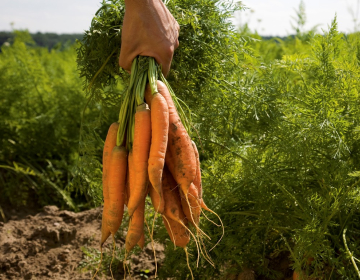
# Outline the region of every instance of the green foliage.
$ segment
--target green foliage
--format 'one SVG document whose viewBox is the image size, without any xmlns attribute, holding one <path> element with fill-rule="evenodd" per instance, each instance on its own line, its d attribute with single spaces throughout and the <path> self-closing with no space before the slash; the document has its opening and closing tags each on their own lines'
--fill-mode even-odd
<svg viewBox="0 0 360 280">
<path fill-rule="evenodd" d="M 360 254 L 358 247 L 359 220 L 358 203 L 360 198 L 358 189 L 359 151 L 359 123 L 360 119 L 358 99 L 359 79 L 359 34 L 342 35 L 338 33 L 336 19 L 324 35 L 315 34 L 315 28 L 309 31 L 303 29 L 306 17 L 302 3 L 297 12 L 296 36 L 265 41 L 245 28 L 238 33 L 232 27 L 229 19 L 236 6 L 225 2 L 206 0 L 174 0 L 166 4 L 180 24 L 180 46 L 176 52 L 168 79 L 175 93 L 188 104 L 192 112 L 193 127 L 192 136 L 198 143 L 202 163 L 204 194 L 206 203 L 219 213 L 225 225 L 225 238 L 211 253 L 216 268 L 201 260 L 200 268 L 195 267 L 196 246 L 192 242 L 188 248 L 193 258 L 191 264 L 196 279 L 212 279 L 227 278 L 228 273 L 238 273 L 247 267 L 253 269 L 257 276 L 267 279 L 283 279 L 290 276 L 292 268 L 321 279 L 356 279 L 357 272 L 351 258 Z M 111 106 L 112 99 L 118 101 L 121 94 L 106 90 L 126 83 L 127 76 L 119 71 L 117 63 L 118 52 L 113 49 L 120 46 L 122 1 L 103 2 L 78 52 L 78 63 L 91 97 Z M 162 277 L 188 278 L 189 274 L 183 250 L 175 249 L 168 240 L 167 253 L 160 273 Z M 203 219 L 203 228 L 212 236 L 212 245 L 221 235 L 221 229 Z M 161 242 L 167 241 L 166 233 L 161 230 L 154 237 Z M 285 259 L 291 265 L 282 270 L 274 264 Z M 91 52 L 95 47 L 103 52 Z M 349 249 L 344 246 L 343 234 Z M 315 258 L 310 264 L 308 258 Z"/>
<path fill-rule="evenodd" d="M 356 279 L 358 273 L 350 259 L 350 253 L 359 256 L 358 244 L 359 222 L 359 162 L 359 69 L 355 51 L 350 53 L 348 49 L 356 49 L 359 39 L 358 33 L 347 36 L 338 33 L 336 19 L 324 35 L 317 35 L 303 48 L 302 53 L 283 55 L 282 59 L 264 63 L 260 56 L 258 66 L 248 69 L 242 69 L 229 82 L 229 86 L 211 94 L 207 101 L 213 100 L 212 106 L 197 111 L 202 118 L 198 130 L 205 149 L 203 164 L 203 183 L 206 200 L 221 216 L 225 225 L 225 237 L 218 247 L 214 249 L 212 256 L 218 267 L 214 269 L 207 263 L 197 272 L 199 279 L 217 278 L 224 267 L 238 267 L 238 271 L 246 267 L 253 268 L 258 276 L 262 275 L 269 279 L 284 279 L 284 273 L 269 265 L 280 255 L 293 261 L 292 267 L 320 279 Z M 205 221 L 206 232 L 210 232 L 215 241 L 222 231 Z M 181 255 L 172 253 L 166 261 L 170 264 Z M 179 278 L 185 278 L 185 265 L 176 272 Z M 349 251 L 347 252 L 342 238 L 345 228 Z M 213 151 L 211 157 L 206 157 L 209 150 Z M 308 258 L 315 258 L 312 263 L 308 264 Z"/>
<path fill-rule="evenodd" d="M 16 31 L 14 42 L 10 45 L 2 47 L 0 55 L 0 94 L 2 102 L 0 104 L 0 132 L 1 138 L 0 167 L 0 192 L 1 202 L 14 206 L 21 206 L 28 203 L 37 207 L 42 205 L 55 204 L 76 208 L 65 188 L 71 182 L 73 175 L 73 166 L 76 161 L 77 157 L 80 123 L 81 123 L 80 113 L 85 104 L 86 100 L 81 88 L 81 81 L 78 76 L 76 66 L 76 53 L 73 46 L 66 48 L 62 51 L 54 50 L 50 51 L 36 46 L 27 32 Z M 96 114 L 96 110 L 87 111 L 88 116 Z"/>
<path fill-rule="evenodd" d="M 103 0 L 102 5 L 96 13 L 91 23 L 90 29 L 86 31 L 77 49 L 77 60 L 80 76 L 84 78 L 84 89 L 90 96 L 92 100 L 96 101 L 108 106 L 119 105 L 120 97 L 117 85 L 119 80 L 126 80 L 130 76 L 118 66 L 118 60 L 120 52 L 121 40 L 121 30 L 125 9 L 123 0 L 115 0 L 107 1 Z"/>
<path fill-rule="evenodd" d="M 253 269 L 259 279 L 282 279 L 291 276 L 292 269 L 301 270 L 317 279 L 357 279 L 359 252 L 360 115 L 359 106 L 360 70 L 360 33 L 346 35 L 338 33 L 336 19 L 324 34 L 303 30 L 305 15 L 302 5 L 298 11 L 296 36 L 265 41 L 244 27 L 238 32 L 229 24 L 232 11 L 241 7 L 224 2 L 208 0 L 173 0 L 167 4 L 181 26 L 180 46 L 176 52 L 168 80 L 177 95 L 188 104 L 192 112 L 193 127 L 191 134 L 199 149 L 202 163 L 204 198 L 208 206 L 220 214 L 225 226 L 225 236 L 221 242 L 210 254 L 216 265 L 215 269 L 203 260 L 197 269 L 195 262 L 197 253 L 194 242 L 189 243 L 190 263 L 196 279 L 228 279 L 230 274 L 237 274 L 246 268 Z M 0 131 L 2 148 L 0 154 L 0 203 L 8 202 L 12 205 L 21 205 L 34 200 L 41 205 L 52 203 L 71 205 L 77 189 L 93 204 L 101 204 L 101 157 L 104 137 L 111 122 L 117 120 L 122 94 L 126 88 L 128 74 L 118 68 L 118 58 L 124 9 L 122 0 L 104 1 L 77 49 L 66 47 L 61 51 L 36 47 L 27 33 L 17 32 L 13 43 L 2 47 L 0 55 Z M 161 277 L 189 278 L 185 255 L 181 247 L 175 250 L 159 219 L 155 225 L 155 239 L 166 244 L 166 257 L 159 273 Z M 209 249 L 220 238 L 222 230 L 202 217 L 201 226 L 213 239 L 205 243 Z M 84 249 L 87 258 L 82 265 L 88 267 L 97 264 L 98 252 Z M 288 264 L 282 270 L 278 264 L 284 262 Z M 76 71 L 76 57 L 81 76 Z M 215 215 L 207 215 L 217 223 Z M 153 216 L 147 216 L 150 225 Z M 119 250 L 117 260 L 123 257 Z M 110 260 L 107 254 L 105 264 Z"/>
</svg>

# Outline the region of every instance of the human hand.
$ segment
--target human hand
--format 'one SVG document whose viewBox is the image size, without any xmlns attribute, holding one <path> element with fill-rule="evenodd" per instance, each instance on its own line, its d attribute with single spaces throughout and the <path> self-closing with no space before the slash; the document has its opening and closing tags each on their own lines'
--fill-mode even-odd
<svg viewBox="0 0 360 280">
<path fill-rule="evenodd" d="M 169 73 L 174 51 L 179 45 L 178 39 L 180 27 L 175 19 L 161 0 L 125 0 L 125 13 L 122 32 L 122 40 L 119 61 L 119 65 L 126 70 L 130 71 L 133 59 L 138 55 L 154 57 L 158 64 L 162 65 L 162 71 L 165 76 Z"/>
</svg>

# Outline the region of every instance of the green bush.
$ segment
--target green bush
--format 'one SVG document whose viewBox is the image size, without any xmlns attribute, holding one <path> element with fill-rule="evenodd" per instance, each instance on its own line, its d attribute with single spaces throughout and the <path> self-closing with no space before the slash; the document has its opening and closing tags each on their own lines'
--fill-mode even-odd
<svg viewBox="0 0 360 280">
<path fill-rule="evenodd" d="M 201 157 L 205 203 L 220 215 L 225 227 L 225 236 L 218 246 L 210 252 L 215 268 L 202 259 L 199 268 L 195 267 L 196 249 L 193 241 L 189 244 L 190 262 L 196 279 L 226 279 L 248 268 L 254 270 L 257 279 L 283 279 L 291 276 L 292 269 L 301 270 L 317 279 L 357 279 L 359 248 L 360 119 L 359 98 L 360 34 L 339 35 L 335 19 L 324 35 L 298 30 L 297 34 L 284 40 L 277 39 L 265 41 L 243 28 L 238 33 L 231 25 L 229 19 L 233 10 L 239 8 L 222 2 L 209 0 L 173 0 L 168 5 L 181 25 L 180 46 L 175 55 L 169 81 L 178 96 L 188 104 L 192 111 L 193 129 L 190 136 L 197 142 Z M 123 11 L 122 2 L 114 0 L 104 3 L 76 52 L 73 47 L 49 51 L 35 46 L 24 32 L 18 32 L 12 46 L 3 45 L 0 55 L 0 131 L 2 148 L 0 154 L 0 202 L 18 206 L 34 200 L 39 205 L 54 203 L 64 206 L 87 202 L 101 203 L 101 151 L 106 132 L 111 122 L 116 120 L 122 91 L 126 88 L 127 75 L 118 68 L 117 61 Z M 159 221 L 154 239 L 166 244 L 166 257 L 160 271 L 160 277 L 190 278 L 183 249 L 174 249 Z M 222 230 L 202 217 L 201 226 L 213 240 L 204 242 L 209 249 L 220 238 Z M 80 190 L 85 197 L 76 197 L 74 190 Z M 78 62 L 81 78 L 77 72 L 75 58 Z M 217 218 L 209 213 L 210 218 L 218 224 Z M 92 100 L 88 103 L 83 89 Z"/>
<path fill-rule="evenodd" d="M 303 271 L 317 279 L 357 279 L 358 272 L 350 257 L 360 255 L 358 237 L 359 229 L 359 169 L 360 120 L 359 99 L 359 55 L 360 37 L 358 33 L 348 35 L 338 34 L 336 20 L 324 35 L 316 35 L 304 45 L 300 53 L 284 55 L 281 60 L 276 60 L 266 63 L 259 56 L 257 66 L 250 69 L 242 69 L 228 82 L 232 85 L 214 94 L 206 101 L 214 100 L 212 106 L 196 109 L 199 116 L 199 132 L 201 140 L 208 145 L 213 155 L 202 162 L 205 198 L 223 220 L 225 227 L 225 237 L 211 255 L 217 265 L 215 269 L 204 261 L 198 270 L 193 265 L 197 280 L 224 277 L 230 272 L 238 273 L 245 268 L 252 268 L 258 277 L 269 279 L 285 279 L 290 272 L 272 265 L 282 259 L 290 260 L 290 268 Z M 185 261 L 182 268 L 174 267 L 174 263 L 183 253 L 174 253 L 170 246 L 165 268 L 166 273 L 184 280 L 187 274 Z M 213 240 L 218 239 L 222 231 L 204 219 L 205 232 L 210 232 Z M 261 48 L 272 47 L 272 42 L 253 42 L 254 46 L 262 44 Z M 294 41 L 284 42 L 284 54 Z M 219 120 L 221 129 L 214 128 Z M 196 255 L 194 246 L 190 250 Z M 309 258 L 315 258 L 309 265 Z M 215 96 L 221 96 L 218 102 Z"/>
<path fill-rule="evenodd" d="M 174 0 L 167 4 L 180 25 L 180 47 L 175 53 L 172 67 L 168 79 L 176 94 L 188 104 L 192 111 L 193 129 L 191 133 L 199 148 L 202 164 L 204 195 L 206 203 L 221 216 L 225 226 L 225 237 L 211 253 L 215 268 L 202 259 L 199 268 L 195 267 L 196 248 L 193 241 L 189 246 L 195 279 L 227 279 L 230 274 L 238 274 L 247 268 L 254 270 L 258 279 L 283 279 L 292 275 L 292 268 L 320 279 L 355 279 L 358 272 L 354 257 L 360 254 L 358 247 L 359 219 L 359 127 L 360 115 L 358 100 L 360 44 L 359 34 L 338 34 L 336 20 L 324 35 L 304 31 L 302 27 L 295 27 L 296 35 L 283 40 L 277 39 L 265 41 L 245 29 L 236 32 L 230 23 L 231 13 L 236 7 L 225 2 L 208 0 Z M 120 45 L 123 10 L 122 2 L 114 0 L 106 3 L 99 10 L 78 51 L 78 61 L 86 86 L 93 86 L 88 92 L 94 99 L 109 105 L 115 91 L 105 91 L 126 80 L 126 75 L 120 71 L 116 63 L 118 55 L 113 49 Z M 174 249 L 163 230 L 159 230 L 154 238 L 167 244 L 165 261 L 160 271 L 161 277 L 190 278 L 183 249 Z M 221 236 L 222 230 L 203 218 L 202 227 L 213 239 L 205 245 L 210 246 Z M 102 51 L 100 56 L 93 51 L 95 45 Z M 278 264 L 285 261 L 285 268 Z M 300 19 L 297 24 L 304 25 Z"/>
<path fill-rule="evenodd" d="M 50 51 L 46 48 L 36 46 L 27 32 L 16 31 L 14 42 L 10 45 L 2 45 L 0 56 L 0 119 L 1 150 L 0 155 L 0 203 L 4 203 L 10 206 L 21 206 L 28 203 L 36 207 L 51 204 L 56 204 L 76 208 L 66 188 L 72 181 L 74 174 L 74 165 L 78 160 L 79 140 L 79 135 L 81 123 L 81 114 L 86 103 L 86 98 L 82 90 L 82 82 L 77 71 L 75 46 L 69 46 L 61 51 L 54 49 Z M 93 108 L 85 111 L 85 117 L 94 119 L 99 112 Z M 86 200 L 79 198 L 82 203 Z"/>
</svg>

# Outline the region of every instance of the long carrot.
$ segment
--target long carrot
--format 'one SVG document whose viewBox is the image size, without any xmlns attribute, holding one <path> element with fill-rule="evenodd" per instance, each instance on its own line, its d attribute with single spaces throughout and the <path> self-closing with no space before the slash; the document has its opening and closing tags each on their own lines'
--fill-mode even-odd
<svg viewBox="0 0 360 280">
<path fill-rule="evenodd" d="M 133 176 L 134 170 L 128 167 L 133 167 L 133 159 L 132 152 L 130 152 L 128 156 L 128 164 L 127 179 L 125 197 L 125 204 L 127 207 L 128 203 L 129 195 L 130 181 L 131 181 L 133 185 Z M 145 237 L 144 232 L 137 244 L 141 249 L 143 249 L 145 244 Z M 130 178 L 130 173 L 132 178 L 131 180 Z M 131 173 L 130 171 L 131 169 Z"/>
<path fill-rule="evenodd" d="M 116 145 L 117 135 L 119 124 L 116 122 L 110 125 L 110 127 L 107 134 L 104 145 L 103 154 L 103 172 L 102 176 L 103 188 L 104 206 L 103 213 L 108 211 L 109 203 L 109 188 L 108 184 L 109 174 L 110 156 L 113 149 Z M 100 246 L 104 245 L 103 244 L 111 234 L 109 229 L 106 224 L 105 215 L 103 214 L 102 221 Z"/>
<path fill-rule="evenodd" d="M 130 178 L 130 166 L 132 166 L 131 161 L 132 155 L 131 151 L 128 155 L 128 162 L 126 180 L 125 195 L 124 202 L 127 207 L 128 205 L 129 196 L 130 190 L 129 192 Z"/>
<path fill-rule="evenodd" d="M 144 223 L 145 201 L 145 197 L 144 197 L 134 212 L 131 218 L 130 219 L 129 227 L 126 238 L 125 247 L 127 252 L 130 252 L 133 247 L 140 241 L 141 237 L 144 233 Z"/>
<path fill-rule="evenodd" d="M 158 81 L 157 85 L 159 93 L 166 99 L 169 111 L 169 134 L 167 151 L 165 161 L 168 165 L 169 169 L 177 183 L 179 184 L 184 194 L 186 195 L 191 184 L 194 180 L 196 176 L 196 161 L 195 156 L 191 142 L 191 140 L 184 126 L 181 121 L 175 106 L 168 89 L 164 83 Z"/>
<path fill-rule="evenodd" d="M 113 237 L 121 224 L 123 217 L 126 187 L 126 183 L 127 163 L 128 154 L 126 148 L 122 146 L 115 146 L 112 151 L 111 156 L 109 167 L 109 176 L 108 180 L 109 194 L 109 206 L 107 210 L 103 213 L 105 217 L 106 224 Z"/>
<path fill-rule="evenodd" d="M 148 161 L 150 148 L 151 134 L 151 120 L 150 111 L 147 105 L 145 103 L 137 107 L 137 111 L 135 115 L 134 139 L 132 152 L 134 164 L 133 165 L 135 177 L 134 180 L 134 184 L 130 186 L 130 195 L 128 205 L 128 211 L 130 218 L 138 206 L 145 198 L 146 194 L 146 190 L 148 183 Z"/>
<path fill-rule="evenodd" d="M 128 155 L 128 176 L 126 188 L 126 205 L 128 208 L 130 196 L 130 187 L 134 185 L 135 177 L 136 176 L 135 173 L 133 157 L 133 153 L 131 150 Z"/>
<path fill-rule="evenodd" d="M 164 97 L 159 93 L 152 94 L 150 86 L 148 86 L 145 91 L 145 99 L 149 105 L 151 112 L 151 129 L 152 129 L 150 153 L 148 163 L 148 167 L 149 179 L 152 185 L 158 193 L 161 196 L 161 189 L 162 173 L 165 162 L 165 157 L 168 141 L 169 122 L 169 118 L 168 105 Z M 159 80 L 157 83 L 161 83 Z"/>
</svg>

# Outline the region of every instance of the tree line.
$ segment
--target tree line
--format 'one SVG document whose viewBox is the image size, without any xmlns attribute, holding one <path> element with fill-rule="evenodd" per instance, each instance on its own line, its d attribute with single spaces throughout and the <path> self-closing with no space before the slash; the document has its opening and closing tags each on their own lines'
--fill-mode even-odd
<svg viewBox="0 0 360 280">
<path fill-rule="evenodd" d="M 82 39 L 83 35 L 84 34 L 66 34 L 48 33 L 44 33 L 39 32 L 35 33 L 30 33 L 31 38 L 32 38 L 36 45 L 50 49 L 54 48 L 54 47 L 67 44 L 71 45 L 72 44 L 78 39 Z M 14 32 L 2 31 L 0 33 L 0 46 L 1 46 L 5 43 L 9 43 L 13 42 L 14 38 Z"/>
</svg>

